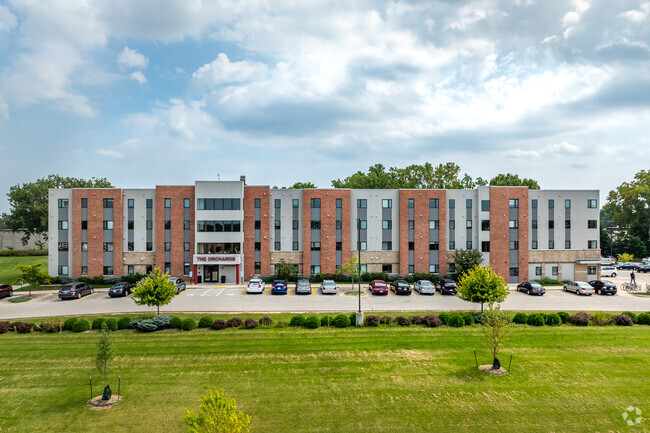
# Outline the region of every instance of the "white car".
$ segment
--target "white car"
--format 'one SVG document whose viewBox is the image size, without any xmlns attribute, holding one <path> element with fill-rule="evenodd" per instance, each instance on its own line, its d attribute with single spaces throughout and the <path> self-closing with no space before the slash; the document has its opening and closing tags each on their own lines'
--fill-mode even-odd
<svg viewBox="0 0 650 433">
<path fill-rule="evenodd" d="M 248 283 L 246 293 L 256 293 L 260 294 L 264 292 L 265 288 L 265 284 L 263 280 L 259 279 L 251 279 Z"/>
<path fill-rule="evenodd" d="M 615 266 L 602 266 L 601 269 L 601 277 L 616 277 L 617 273 L 617 270 Z"/>
<path fill-rule="evenodd" d="M 574 292 L 579 295 L 583 294 L 591 296 L 595 291 L 593 287 L 586 282 L 582 282 L 578 281 L 576 282 L 571 282 L 564 285 L 564 291 L 570 291 Z"/>
<path fill-rule="evenodd" d="M 332 280 L 324 280 L 321 284 L 320 288 L 322 294 L 336 294 L 336 283 Z"/>
</svg>

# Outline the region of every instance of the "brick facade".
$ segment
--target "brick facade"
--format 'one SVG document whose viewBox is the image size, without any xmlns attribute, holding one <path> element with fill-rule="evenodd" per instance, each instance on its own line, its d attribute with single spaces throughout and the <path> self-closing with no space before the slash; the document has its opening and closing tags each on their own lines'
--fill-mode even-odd
<svg viewBox="0 0 650 433">
<path fill-rule="evenodd" d="M 518 230 L 519 254 L 518 268 L 519 272 L 519 281 L 528 281 L 528 211 L 528 187 L 490 187 L 490 266 L 494 272 L 501 276 L 508 282 L 510 265 L 509 252 L 510 233 L 509 222 L 509 216 L 510 210 L 509 199 L 518 199 L 518 212 L 519 226 Z"/>
<path fill-rule="evenodd" d="M 261 246 L 260 257 L 261 275 L 271 275 L 273 272 L 270 259 L 270 243 L 268 237 L 271 231 L 270 222 L 270 188 L 267 186 L 245 186 L 243 203 L 244 217 L 243 225 L 244 235 L 244 243 L 243 247 L 244 261 L 245 279 L 249 279 L 255 272 L 255 199 L 260 199 L 261 204 L 260 213 L 260 230 L 261 236 L 260 240 Z"/>
<path fill-rule="evenodd" d="M 156 186 L 155 213 L 155 234 L 156 266 L 164 272 L 165 266 L 165 199 L 171 199 L 170 216 L 171 223 L 170 234 L 171 249 L 170 253 L 171 259 L 170 275 L 178 276 L 189 282 L 189 275 L 184 274 L 184 241 L 184 226 L 185 214 L 184 199 L 190 199 L 189 211 L 190 215 L 190 261 L 194 253 L 195 201 L 194 186 Z"/>
</svg>

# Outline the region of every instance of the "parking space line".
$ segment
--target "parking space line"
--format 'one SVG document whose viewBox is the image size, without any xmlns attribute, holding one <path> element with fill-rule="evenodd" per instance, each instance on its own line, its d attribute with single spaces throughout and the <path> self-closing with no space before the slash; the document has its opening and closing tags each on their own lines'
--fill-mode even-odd
<svg viewBox="0 0 650 433">
<path fill-rule="evenodd" d="M 225 289 L 221 288 L 223 289 L 218 290 L 220 291 L 214 296 L 219 296 Z"/>
<path fill-rule="evenodd" d="M 241 296 L 243 296 L 247 291 L 247 289 L 244 289 L 240 295 Z"/>
<path fill-rule="evenodd" d="M 268 296 L 269 292 L 270 294 L 271 288 L 269 287 L 266 292 L 265 296 Z"/>
<path fill-rule="evenodd" d="M 316 289 L 313 289 L 312 292 L 312 293 L 315 298 L 316 294 Z"/>
<path fill-rule="evenodd" d="M 388 289 L 388 293 L 394 298 L 395 298 L 395 296 L 390 289 L 389 291 Z"/>
<path fill-rule="evenodd" d="M 419 295 L 414 292 L 416 291 L 412 291 L 412 293 L 415 297 L 419 297 Z"/>
<path fill-rule="evenodd" d="M 288 291 L 289 289 L 289 296 L 292 296 L 293 292 L 293 288 L 289 288 Z"/>
<path fill-rule="evenodd" d="M 207 290 L 200 295 L 201 296 L 203 296 L 210 292 L 212 289 L 209 289 Z"/>
<path fill-rule="evenodd" d="M 434 292 L 436 296 L 437 296 L 441 298 L 442 298 L 442 295 L 436 292 Z"/>
</svg>

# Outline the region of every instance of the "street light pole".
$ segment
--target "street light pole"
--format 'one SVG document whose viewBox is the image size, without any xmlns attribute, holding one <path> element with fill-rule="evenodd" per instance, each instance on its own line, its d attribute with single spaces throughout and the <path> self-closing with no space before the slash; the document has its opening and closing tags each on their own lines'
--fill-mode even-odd
<svg viewBox="0 0 650 433">
<path fill-rule="evenodd" d="M 361 273 L 360 246 L 360 218 L 357 218 L 357 224 L 358 234 L 357 238 L 358 252 L 358 313 L 361 314 L 361 283 L 360 279 Z"/>
</svg>

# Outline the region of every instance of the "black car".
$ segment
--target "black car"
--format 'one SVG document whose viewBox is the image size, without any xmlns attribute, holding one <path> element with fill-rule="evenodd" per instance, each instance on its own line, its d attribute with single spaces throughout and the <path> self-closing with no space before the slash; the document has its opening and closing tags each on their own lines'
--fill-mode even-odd
<svg viewBox="0 0 650 433">
<path fill-rule="evenodd" d="M 73 283 L 65 284 L 61 286 L 57 296 L 61 299 L 71 299 L 75 298 L 78 299 L 85 295 L 94 293 L 94 288 L 90 285 L 86 283 L 80 282 L 75 282 Z"/>
<path fill-rule="evenodd" d="M 645 273 L 650 272 L 650 264 L 646 264 L 638 266 L 637 271 L 638 272 L 640 272 Z"/>
<path fill-rule="evenodd" d="M 617 269 L 622 270 L 633 270 L 637 268 L 639 264 L 635 263 L 618 263 L 620 264 L 616 265 Z"/>
<path fill-rule="evenodd" d="M 527 293 L 528 295 L 535 294 L 540 296 L 545 294 L 545 288 L 541 284 L 534 282 L 523 282 L 517 286 L 517 291 L 521 291 Z"/>
<path fill-rule="evenodd" d="M 392 282 L 390 286 L 391 290 L 395 292 L 395 294 L 399 294 L 410 295 L 411 293 L 411 288 L 409 284 L 404 280 L 396 280 Z"/>
<path fill-rule="evenodd" d="M 131 283 L 125 282 L 118 282 L 109 289 L 108 294 L 110 297 L 127 296 L 132 293 L 132 291 L 135 285 Z"/>
<path fill-rule="evenodd" d="M 443 294 L 456 295 L 457 291 L 456 290 L 456 283 L 450 279 L 443 278 L 437 280 L 435 284 L 436 290 Z"/>
<path fill-rule="evenodd" d="M 611 282 L 606 280 L 593 280 L 588 282 L 594 289 L 597 294 L 602 295 L 615 295 L 617 292 L 617 286 Z"/>
</svg>

